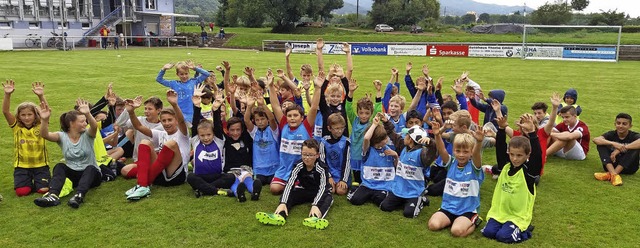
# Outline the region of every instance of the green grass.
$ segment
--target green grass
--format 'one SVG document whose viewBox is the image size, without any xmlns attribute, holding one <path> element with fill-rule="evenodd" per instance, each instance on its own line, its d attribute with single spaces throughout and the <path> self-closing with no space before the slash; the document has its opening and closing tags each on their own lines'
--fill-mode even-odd
<svg viewBox="0 0 640 248">
<path fill-rule="evenodd" d="M 231 47 L 261 49 L 263 40 L 282 40 L 305 41 L 313 41 L 322 36 L 325 41 L 373 42 L 390 42 L 394 43 L 407 42 L 487 42 L 510 43 L 522 43 L 522 34 L 473 34 L 459 31 L 453 32 L 437 33 L 411 34 L 407 32 L 392 33 L 377 33 L 372 30 L 364 30 L 360 29 L 352 30 L 348 30 L 330 27 L 324 28 L 297 28 L 293 33 L 287 34 L 271 33 L 269 28 L 236 28 L 230 27 L 225 29 L 225 33 L 232 33 L 237 34 L 224 45 L 227 47 Z M 539 34 L 533 35 L 528 38 L 528 42 L 534 43 L 613 44 L 617 41 L 617 33 L 597 33 L 577 31 L 577 33 L 565 34 Z M 626 45 L 636 45 L 640 44 L 640 33 L 623 33 L 621 39 L 621 44 Z M 195 26 L 178 26 L 178 32 L 199 32 L 199 27 Z"/>
<path fill-rule="evenodd" d="M 301 224 L 309 210 L 308 206 L 295 207 L 285 227 L 270 227 L 259 224 L 253 216 L 257 211 L 274 211 L 279 198 L 265 193 L 260 201 L 240 204 L 228 197 L 193 198 L 189 185 L 168 188 L 155 186 L 151 197 L 135 203 L 128 203 L 123 194 L 136 181 L 119 179 L 114 182 L 105 183 L 88 194 L 84 205 L 76 211 L 64 205 L 43 210 L 32 203 L 36 195 L 19 198 L 13 194 L 11 132 L 7 126 L 0 127 L 0 157 L 4 158 L 0 167 L 0 191 L 5 197 L 0 206 L 3 230 L 0 234 L 0 247 L 53 246 L 59 247 L 116 246 L 141 246 L 155 247 L 194 246 L 249 247 L 275 245 L 286 247 L 336 246 L 343 247 L 415 247 L 419 244 L 437 247 L 490 247 L 499 243 L 482 237 L 478 229 L 469 238 L 452 238 L 447 230 L 432 232 L 427 229 L 427 221 L 440 205 L 442 198 L 431 198 L 431 206 L 425 208 L 417 219 L 405 219 L 400 212 L 384 213 L 371 204 L 359 207 L 351 206 L 344 197 L 337 197 L 328 215 L 330 226 L 322 231 L 309 229 Z M 507 93 L 505 102 L 512 117 L 528 111 L 534 101 L 547 101 L 553 91 L 562 92 L 573 86 L 579 93 L 579 103 L 584 110 L 581 119 L 589 125 L 593 137 L 613 128 L 613 118 L 619 111 L 637 115 L 635 78 L 640 78 L 639 62 L 599 63 L 547 61 L 526 61 L 515 59 L 498 59 L 354 56 L 354 77 L 362 84 L 355 97 L 374 91 L 369 82 L 375 79 L 388 80 L 391 66 L 403 69 L 406 62 L 411 61 L 416 65 L 428 63 L 434 77 L 445 76 L 447 83 L 466 70 L 471 71 L 471 77 L 486 89 L 503 88 Z M 108 82 L 114 82 L 114 91 L 122 97 L 161 95 L 166 89 L 155 82 L 156 74 L 164 63 L 192 59 L 210 69 L 223 60 L 229 60 L 233 67 L 231 73 L 238 74 L 243 66 L 254 66 L 260 75 L 268 68 L 284 68 L 284 54 L 249 51 L 230 51 L 203 49 L 129 49 L 131 50 L 37 51 L 1 52 L 0 76 L 18 82 L 12 100 L 12 110 L 19 102 L 36 100 L 29 88 L 32 81 L 44 81 L 46 94 L 56 116 L 72 108 L 74 99 L 81 97 L 95 101 L 102 95 Z M 587 160 L 579 162 L 549 158 L 538 192 L 533 218 L 535 229 L 533 239 L 524 243 L 525 247 L 580 247 L 603 246 L 612 247 L 635 246 L 640 202 L 636 189 L 640 186 L 640 176 L 624 176 L 624 186 L 616 187 L 593 179 L 593 173 L 602 170 L 593 144 Z M 489 209 L 495 181 L 487 179 L 481 187 L 481 216 L 485 217 Z M 291 58 L 294 69 L 304 63 L 315 63 L 315 56 L 295 54 Z M 52 165 L 62 157 L 56 144 L 48 143 Z M 325 56 L 326 64 L 344 63 L 344 56 Z M 484 152 L 484 163 L 495 163 L 494 150 Z M 54 116 L 51 126 L 54 131 L 60 126 Z M 444 93 L 449 95 L 452 91 L 445 86 Z M 167 78 L 174 78 L 173 73 L 167 73 Z M 406 87 L 400 90 L 406 95 Z"/>
</svg>

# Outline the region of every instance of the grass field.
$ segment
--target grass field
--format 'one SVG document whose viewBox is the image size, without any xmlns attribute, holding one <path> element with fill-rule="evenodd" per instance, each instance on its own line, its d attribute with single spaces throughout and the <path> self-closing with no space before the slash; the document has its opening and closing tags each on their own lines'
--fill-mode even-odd
<svg viewBox="0 0 640 248">
<path fill-rule="evenodd" d="M 327 41 L 372 42 L 489 42 L 512 43 L 522 43 L 522 34 L 473 34 L 459 31 L 442 33 L 433 33 L 411 34 L 407 32 L 381 33 L 377 33 L 372 30 L 355 29 L 357 30 L 335 28 L 331 27 L 323 28 L 297 28 L 292 34 L 281 34 L 271 33 L 269 28 L 234 28 L 230 27 L 225 29 L 225 33 L 232 33 L 237 34 L 224 45 L 227 47 L 250 48 L 257 49 L 261 48 L 263 40 L 290 40 L 313 41 L 320 35 Z M 617 33 L 597 33 L 580 32 L 569 34 L 543 34 L 528 37 L 528 41 L 534 43 L 611 44 L 615 44 L 617 40 Z M 636 45 L 640 44 L 640 33 L 623 33 L 621 39 L 621 44 L 626 45 Z M 178 32 L 201 32 L 198 26 L 179 26 L 177 28 Z"/>
<path fill-rule="evenodd" d="M 0 247 L 52 246 L 57 247 L 120 246 L 171 247 L 193 246 L 248 247 L 266 246 L 299 247 L 482 247 L 496 246 L 497 242 L 483 238 L 478 229 L 469 238 L 452 238 L 448 230 L 433 233 L 427 229 L 427 221 L 440 205 L 442 198 L 431 198 L 431 203 L 416 219 L 405 219 L 400 212 L 384 213 L 371 204 L 359 207 L 351 206 L 344 197 L 337 197 L 328 215 L 330 225 L 325 231 L 311 230 L 301 224 L 310 209 L 306 206 L 295 207 L 285 227 L 264 226 L 255 220 L 254 214 L 259 211 L 274 211 L 279 198 L 265 193 L 260 201 L 240 204 L 233 199 L 219 196 L 195 199 L 188 184 L 170 188 L 154 187 L 152 197 L 135 203 L 126 202 L 123 192 L 134 185 L 136 181 L 120 179 L 104 184 L 88 193 L 85 204 L 76 210 L 64 205 L 68 198 L 63 198 L 61 206 L 43 209 L 32 204 L 36 195 L 19 198 L 13 193 L 11 131 L 5 124 L 0 129 L 0 158 L 0 191 L 5 199 L 0 204 L 1 228 Z M 355 98 L 374 91 L 369 82 L 375 79 L 388 80 L 392 65 L 403 71 L 405 62 L 412 61 L 416 66 L 428 63 L 434 77 L 445 76 L 447 84 L 466 69 L 486 89 L 503 88 L 507 93 L 505 102 L 512 116 L 530 111 L 529 106 L 536 101 L 547 101 L 554 90 L 561 93 L 572 86 L 580 92 L 578 102 L 583 108 L 581 119 L 589 125 L 593 137 L 613 128 L 614 116 L 619 112 L 626 112 L 638 118 L 637 103 L 638 88 L 636 82 L 640 75 L 639 62 L 601 63 L 546 61 L 526 61 L 515 59 L 502 59 L 354 56 L 354 76 L 361 85 Z M 243 66 L 253 66 L 260 75 L 268 68 L 284 68 L 284 54 L 249 51 L 233 51 L 198 49 L 132 49 L 128 50 L 42 51 L 1 52 L 0 79 L 15 79 L 17 85 L 12 100 L 12 110 L 19 102 L 36 100 L 29 88 L 32 81 L 44 81 L 46 94 L 53 111 L 51 130 L 59 128 L 56 116 L 72 108 L 74 99 L 81 97 L 95 101 L 103 95 L 107 84 L 114 81 L 114 91 L 122 97 L 163 95 L 165 89 L 154 81 L 163 63 L 192 59 L 210 69 L 223 60 L 231 61 L 233 74 L 238 74 Z M 587 160 L 575 163 L 550 157 L 539 187 L 532 224 L 536 226 L 533 238 L 521 246 L 528 247 L 637 247 L 638 220 L 640 216 L 640 176 L 623 176 L 624 186 L 616 187 L 593 179 L 593 173 L 602 169 L 593 144 Z M 481 187 L 481 216 L 485 218 L 496 182 L 488 178 Z M 315 56 L 295 54 L 291 58 L 294 69 L 305 63 L 315 63 Z M 51 163 L 55 164 L 62 157 L 57 145 L 49 143 Z M 325 56 L 326 65 L 335 62 L 344 64 L 344 56 Z M 484 152 L 484 163 L 495 163 L 494 150 Z M 449 95 L 452 91 L 445 86 L 444 93 Z M 169 78 L 176 77 L 171 73 L 166 73 Z M 406 87 L 400 90 L 406 95 Z"/>
</svg>

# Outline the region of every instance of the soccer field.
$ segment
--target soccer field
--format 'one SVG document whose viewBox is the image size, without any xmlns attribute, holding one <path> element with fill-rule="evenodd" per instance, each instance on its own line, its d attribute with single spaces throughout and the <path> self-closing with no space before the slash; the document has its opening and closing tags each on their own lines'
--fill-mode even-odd
<svg viewBox="0 0 640 248">
<path fill-rule="evenodd" d="M 413 247 L 422 246 L 445 247 L 489 247 L 500 243 L 484 238 L 477 229 L 469 238 L 452 238 L 448 229 L 434 233 L 427 229 L 427 221 L 440 206 L 441 198 L 432 197 L 430 206 L 424 208 L 418 218 L 405 219 L 400 211 L 386 213 L 371 204 L 358 207 L 349 205 L 345 197 L 337 197 L 327 217 L 331 225 L 325 230 L 309 229 L 301 224 L 310 209 L 306 205 L 294 208 L 284 227 L 264 226 L 256 221 L 254 216 L 257 211 L 274 211 L 279 200 L 265 189 L 260 201 L 239 203 L 234 199 L 222 196 L 195 198 L 188 184 L 170 188 L 154 187 L 150 198 L 131 203 L 126 201 L 124 192 L 135 184 L 134 180 L 117 179 L 90 191 L 79 209 L 72 209 L 65 205 L 68 197 L 63 198 L 60 206 L 44 209 L 33 205 L 34 195 L 18 198 L 13 191 L 12 132 L 4 123 L 0 129 L 0 192 L 5 198 L 0 204 L 1 227 L 0 247 L 50 246 L 61 247 L 114 246 L 175 247 L 192 246 L 241 247 L 273 246 L 292 247 Z M 449 86 L 462 71 L 471 71 L 470 77 L 485 89 L 504 89 L 507 93 L 504 103 L 508 106 L 511 124 L 522 113 L 531 112 L 530 107 L 536 101 L 548 102 L 552 92 L 564 93 L 571 86 L 579 92 L 578 103 L 583 109 L 580 119 L 589 126 L 592 138 L 612 129 L 615 115 L 620 112 L 628 113 L 638 120 L 638 85 L 640 62 L 598 63 L 592 62 L 540 61 L 509 59 L 376 56 L 354 56 L 354 76 L 360 85 L 355 98 L 374 92 L 371 82 L 376 79 L 387 82 L 392 66 L 400 71 L 401 93 L 409 98 L 403 82 L 404 66 L 410 61 L 414 63 L 413 77 L 419 76 L 421 64 L 428 64 L 433 78 L 445 77 L 443 94 L 453 94 Z M 224 59 L 232 64 L 231 73 L 240 75 L 245 66 L 255 67 L 257 75 L 263 75 L 267 68 L 284 68 L 284 54 L 252 51 L 196 49 L 132 49 L 126 50 L 30 51 L 0 52 L 0 79 L 16 80 L 16 89 L 11 98 L 12 113 L 20 102 L 38 100 L 31 92 L 31 81 L 45 82 L 45 94 L 52 108 L 51 130 L 59 130 L 58 116 L 73 107 L 78 96 L 94 103 L 104 94 L 108 82 L 114 82 L 114 91 L 123 98 L 157 95 L 164 99 L 166 88 L 155 82 L 156 74 L 165 63 L 191 59 L 211 70 Z M 538 190 L 532 223 L 535 227 L 533 238 L 521 245 L 528 247 L 630 247 L 637 246 L 638 220 L 640 216 L 640 176 L 623 176 L 624 186 L 614 187 L 609 183 L 596 181 L 592 175 L 602 169 L 593 143 L 586 161 L 575 162 L 549 157 Z M 481 188 L 481 217 L 486 217 L 496 182 L 488 176 Z M 290 59 L 296 75 L 301 64 L 308 63 L 317 69 L 315 55 L 293 54 Z M 48 143 L 51 167 L 61 159 L 60 149 L 56 144 Z M 325 66 L 334 63 L 345 64 L 345 56 L 325 55 Z M 495 163 L 495 149 L 484 151 L 483 164 Z M 165 78 L 177 78 L 171 69 Z"/>
</svg>

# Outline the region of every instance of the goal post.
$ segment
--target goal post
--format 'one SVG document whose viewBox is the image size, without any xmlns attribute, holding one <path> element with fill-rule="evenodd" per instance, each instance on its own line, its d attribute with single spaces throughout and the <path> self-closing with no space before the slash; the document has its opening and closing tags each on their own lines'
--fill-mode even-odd
<svg viewBox="0 0 640 248">
<path fill-rule="evenodd" d="M 518 55 L 523 59 L 583 61 L 614 62 L 618 62 L 621 36 L 622 30 L 622 26 L 595 26 L 573 25 L 524 25 L 522 37 L 522 49 Z"/>
</svg>

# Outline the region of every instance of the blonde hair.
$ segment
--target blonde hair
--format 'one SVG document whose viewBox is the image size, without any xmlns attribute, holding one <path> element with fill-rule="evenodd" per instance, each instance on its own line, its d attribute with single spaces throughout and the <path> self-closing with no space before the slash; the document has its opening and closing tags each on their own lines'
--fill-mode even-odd
<svg viewBox="0 0 640 248">
<path fill-rule="evenodd" d="M 251 86 L 251 83 L 248 77 L 243 75 L 244 76 L 238 77 L 238 79 L 235 83 L 240 87 L 247 87 L 247 88 Z"/>
<path fill-rule="evenodd" d="M 17 106 L 15 116 L 17 125 L 21 127 L 25 127 L 23 123 L 20 120 L 19 116 L 21 111 L 26 110 L 30 110 L 34 112 L 35 117 L 34 122 L 32 126 L 36 126 L 40 124 L 41 123 L 41 119 L 39 113 L 37 105 L 31 102 L 23 102 Z"/>
<path fill-rule="evenodd" d="M 465 126 L 468 128 L 472 127 L 471 126 L 471 117 L 470 113 L 466 110 L 460 110 L 455 112 L 449 116 L 449 119 L 453 121 L 459 126 Z"/>
<path fill-rule="evenodd" d="M 392 97 L 389 101 L 391 104 L 391 102 L 395 102 L 399 104 L 402 110 L 403 108 L 404 110 L 406 99 L 405 97 L 399 94 L 397 95 Z"/>
<path fill-rule="evenodd" d="M 175 66 L 176 70 L 176 74 L 177 73 L 181 71 L 185 71 L 183 70 L 189 71 L 189 68 L 187 62 L 183 61 L 178 61 L 180 62 L 177 62 Z"/>
<path fill-rule="evenodd" d="M 305 73 L 312 74 L 313 72 L 312 68 L 310 64 L 304 64 L 303 66 L 302 64 L 300 71 L 301 69 L 301 73 Z"/>
<path fill-rule="evenodd" d="M 325 93 L 326 94 L 338 93 L 342 94 L 344 90 L 343 86 L 339 84 L 335 83 L 331 84 L 330 83 L 326 90 Z"/>
<path fill-rule="evenodd" d="M 470 134 L 468 133 L 462 133 L 460 134 L 456 134 L 453 143 L 454 148 L 473 149 L 476 142 L 475 138 Z"/>
</svg>

